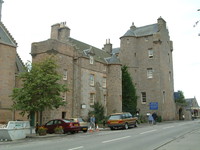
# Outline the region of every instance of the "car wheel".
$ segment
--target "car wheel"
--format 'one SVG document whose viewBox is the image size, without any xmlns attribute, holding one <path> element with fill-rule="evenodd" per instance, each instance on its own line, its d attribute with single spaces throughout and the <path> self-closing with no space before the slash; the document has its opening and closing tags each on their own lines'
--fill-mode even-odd
<svg viewBox="0 0 200 150">
<path fill-rule="evenodd" d="M 124 127 L 126 130 L 129 128 L 127 122 Z"/>
<path fill-rule="evenodd" d="M 88 132 L 86 131 L 88 130 L 83 130 L 84 133 Z"/>
<path fill-rule="evenodd" d="M 76 132 L 74 131 L 69 132 L 72 134 L 73 134 Z"/>
<path fill-rule="evenodd" d="M 114 127 L 110 127 L 111 131 L 112 130 L 116 129 Z"/>
</svg>

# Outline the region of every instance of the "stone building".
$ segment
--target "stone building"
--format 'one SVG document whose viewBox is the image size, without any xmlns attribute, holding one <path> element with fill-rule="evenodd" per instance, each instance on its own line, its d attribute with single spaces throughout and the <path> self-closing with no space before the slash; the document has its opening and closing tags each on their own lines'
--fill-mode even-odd
<svg viewBox="0 0 200 150">
<path fill-rule="evenodd" d="M 135 85 L 137 91 L 138 99 L 137 104 L 138 109 L 142 115 L 146 115 L 147 113 L 151 113 L 155 112 L 162 117 L 163 120 L 170 120 L 175 119 L 175 115 L 176 109 L 174 100 L 173 95 L 174 90 L 173 69 L 173 64 L 172 55 L 173 49 L 172 42 L 170 39 L 168 29 L 167 29 L 165 20 L 160 17 L 155 24 L 145 26 L 141 27 L 136 27 L 133 23 L 130 28 L 121 38 L 120 49 L 113 49 L 113 53 L 119 54 L 119 58 L 122 64 L 127 66 L 130 74 Z"/>
<path fill-rule="evenodd" d="M 70 37 L 70 29 L 64 23 L 53 25 L 51 29 L 51 36 L 48 40 L 40 42 L 32 43 L 31 54 L 33 63 L 40 61 L 49 56 L 53 55 L 57 61 L 59 67 L 58 72 L 63 75 L 62 83 L 67 85 L 69 91 L 63 94 L 63 100 L 67 101 L 67 105 L 55 110 L 47 110 L 43 112 L 43 116 L 42 120 L 45 122 L 50 119 L 57 118 L 82 117 L 86 119 L 88 116 L 88 112 L 93 109 L 94 102 L 100 102 L 104 107 L 106 111 L 106 115 L 115 112 L 121 112 L 122 108 L 121 69 L 121 64 L 119 60 L 115 55 L 111 55 L 112 45 L 109 40 L 107 40 L 103 50 L 77 40 Z"/>
<path fill-rule="evenodd" d="M 17 43 L 16 42 L 5 26 L 0 19 L 0 74 L 1 72 L 0 79 L 0 123 L 6 123 L 11 120 L 20 120 L 24 119 L 24 118 L 20 116 L 18 112 L 12 110 L 11 107 L 13 103 L 13 102 L 10 96 L 14 87 L 19 87 L 20 85 L 19 79 L 17 78 L 17 74 L 22 71 L 24 66 L 23 63 L 18 55 L 16 51 L 17 47 Z M 1 16 L 1 5 L 4 1 L 0 0 L 0 18 Z"/>
</svg>

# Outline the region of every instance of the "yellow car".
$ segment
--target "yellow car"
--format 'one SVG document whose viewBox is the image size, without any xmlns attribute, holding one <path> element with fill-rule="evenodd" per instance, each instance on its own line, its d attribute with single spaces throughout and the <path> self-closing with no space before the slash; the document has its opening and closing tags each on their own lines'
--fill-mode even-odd
<svg viewBox="0 0 200 150">
<path fill-rule="evenodd" d="M 110 127 L 111 131 L 112 130 L 116 129 L 121 128 L 127 129 L 131 127 L 136 127 L 138 126 L 137 121 L 138 118 L 137 117 L 133 117 L 129 112 L 125 112 L 123 113 L 114 113 L 109 116 L 107 123 L 108 127 Z"/>
<path fill-rule="evenodd" d="M 70 118 L 70 120 L 72 120 L 74 122 L 79 122 L 80 126 L 80 131 L 87 132 L 88 130 L 88 123 L 83 120 L 82 118 Z"/>
</svg>

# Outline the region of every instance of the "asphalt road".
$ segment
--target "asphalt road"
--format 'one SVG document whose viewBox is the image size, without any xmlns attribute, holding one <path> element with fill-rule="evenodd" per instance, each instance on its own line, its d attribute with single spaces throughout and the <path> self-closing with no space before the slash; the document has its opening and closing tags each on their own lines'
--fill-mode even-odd
<svg viewBox="0 0 200 150">
<path fill-rule="evenodd" d="M 113 130 L 115 131 L 108 130 L 90 133 L 80 133 L 72 135 L 65 135 L 57 137 L 47 138 L 35 138 L 5 143 L 0 143 L 0 150 L 180 150 L 178 149 L 185 150 L 200 150 L 200 141 L 199 143 L 200 135 L 200 120 L 196 120 L 194 121 L 186 121 L 170 122 L 160 123 L 156 125 L 151 125 L 141 126 L 137 128 L 134 128 L 126 130 Z"/>
</svg>

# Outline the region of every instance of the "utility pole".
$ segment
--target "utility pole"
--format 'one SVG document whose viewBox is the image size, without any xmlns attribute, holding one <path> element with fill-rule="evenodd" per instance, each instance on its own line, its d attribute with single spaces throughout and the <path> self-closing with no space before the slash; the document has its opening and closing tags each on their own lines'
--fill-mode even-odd
<svg viewBox="0 0 200 150">
<path fill-rule="evenodd" d="M 4 1 L 2 0 L 0 0 L 0 23 L 1 21 L 1 15 L 2 9 L 2 5 Z"/>
</svg>

